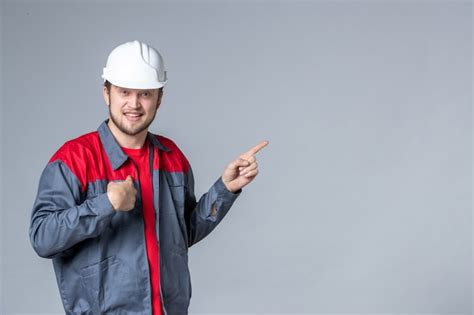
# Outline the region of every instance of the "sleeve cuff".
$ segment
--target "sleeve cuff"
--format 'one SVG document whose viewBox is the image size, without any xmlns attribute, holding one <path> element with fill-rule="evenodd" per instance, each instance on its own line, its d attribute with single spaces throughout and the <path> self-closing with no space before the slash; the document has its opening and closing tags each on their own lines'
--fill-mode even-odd
<svg viewBox="0 0 474 315">
<path fill-rule="evenodd" d="M 108 215 L 116 213 L 108 197 L 107 193 L 102 193 L 97 196 L 91 200 L 92 202 L 92 207 L 94 211 L 97 215 Z"/>
<path fill-rule="evenodd" d="M 224 198 L 227 201 L 233 201 L 241 194 L 242 190 L 242 189 L 237 190 L 239 191 L 233 192 L 229 191 L 223 182 L 222 177 L 219 177 L 215 183 L 215 186 L 218 197 Z"/>
</svg>

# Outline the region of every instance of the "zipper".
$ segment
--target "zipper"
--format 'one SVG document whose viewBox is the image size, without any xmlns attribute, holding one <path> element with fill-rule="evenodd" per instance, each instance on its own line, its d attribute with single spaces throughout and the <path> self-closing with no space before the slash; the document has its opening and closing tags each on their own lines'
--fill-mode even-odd
<svg viewBox="0 0 474 315">
<path fill-rule="evenodd" d="M 156 230 L 157 225 L 159 227 L 159 211 L 154 210 L 156 214 L 155 219 L 155 231 L 157 238 L 158 250 L 159 254 L 160 278 L 159 284 L 161 304 L 164 315 L 168 315 L 164 305 L 164 301 L 162 292 L 162 288 L 161 281 L 162 277 L 161 275 L 163 268 L 162 269 L 162 264 L 161 247 L 159 239 L 159 228 Z M 150 156 L 149 160 L 150 166 L 150 170 L 152 190 L 152 197 L 154 200 L 154 194 L 155 191 L 153 185 L 153 171 L 154 151 L 154 147 L 150 141 Z M 158 158 L 158 175 L 160 174 L 159 171 L 159 165 L 160 161 Z M 159 177 L 157 182 L 159 186 Z M 152 202 L 153 206 L 153 209 L 154 207 L 154 202 Z M 159 191 L 158 193 L 158 198 L 159 196 Z"/>
<path fill-rule="evenodd" d="M 152 292 L 151 285 L 150 271 L 148 262 L 146 259 L 147 279 L 147 283 L 150 294 L 150 309 L 152 314 L 153 308 L 153 299 L 151 295 Z M 143 211 L 143 203 L 142 201 L 140 202 L 141 214 L 142 229 L 143 235 L 142 242 L 145 249 L 145 254 L 147 250 L 146 241 L 145 229 Z M 130 161 L 133 165 L 134 166 L 137 178 L 137 193 L 141 201 L 141 193 L 139 173 L 138 169 L 135 163 L 131 158 Z"/>
</svg>

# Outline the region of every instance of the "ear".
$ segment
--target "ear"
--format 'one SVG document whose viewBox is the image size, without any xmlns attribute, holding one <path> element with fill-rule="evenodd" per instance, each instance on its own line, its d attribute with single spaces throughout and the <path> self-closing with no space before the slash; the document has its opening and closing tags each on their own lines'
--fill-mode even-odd
<svg viewBox="0 0 474 315">
<path fill-rule="evenodd" d="M 103 94 L 104 100 L 107 106 L 111 105 L 110 104 L 110 100 L 108 90 L 106 86 L 103 86 Z"/>
<path fill-rule="evenodd" d="M 157 108 L 161 105 L 161 102 L 163 94 L 163 89 L 161 89 L 163 88 L 159 89 L 158 94 L 159 92 L 157 103 L 157 105 L 158 103 Z"/>
</svg>

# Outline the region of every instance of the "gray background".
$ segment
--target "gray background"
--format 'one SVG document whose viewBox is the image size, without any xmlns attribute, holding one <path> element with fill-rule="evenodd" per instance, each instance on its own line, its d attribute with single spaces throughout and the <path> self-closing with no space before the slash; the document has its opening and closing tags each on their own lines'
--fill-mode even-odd
<svg viewBox="0 0 474 315">
<path fill-rule="evenodd" d="M 123 42 L 138 39 L 152 44 L 163 54 L 170 81 L 164 90 L 163 103 L 150 130 L 172 138 L 189 158 L 195 173 L 197 198 L 204 194 L 231 160 L 263 139 L 271 143 L 257 154 L 260 172 L 213 233 L 190 249 L 190 265 L 193 288 L 190 313 L 472 313 L 471 121 L 472 55 L 472 4 L 467 1 L 356 1 L 272 2 L 268 1 L 112 2 L 7 1 L 2 3 L 2 139 L 2 226 L 2 290 L 1 313 L 64 313 L 50 260 L 37 257 L 28 240 L 29 218 L 40 174 L 52 154 L 67 140 L 96 129 L 108 113 L 101 95 L 101 73 L 110 49 Z"/>
</svg>

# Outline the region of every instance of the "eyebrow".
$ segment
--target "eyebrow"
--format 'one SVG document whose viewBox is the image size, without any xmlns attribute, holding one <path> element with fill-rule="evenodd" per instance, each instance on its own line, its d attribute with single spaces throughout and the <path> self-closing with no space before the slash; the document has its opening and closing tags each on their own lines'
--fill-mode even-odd
<svg viewBox="0 0 474 315">
<path fill-rule="evenodd" d="M 130 91 L 134 89 L 125 88 L 121 87 L 119 87 L 120 92 L 121 91 L 125 91 L 124 90 L 126 91 Z M 148 90 L 143 90 L 140 92 L 146 92 L 150 93 L 153 91 L 151 90 L 150 90 L 146 89 Z"/>
</svg>

